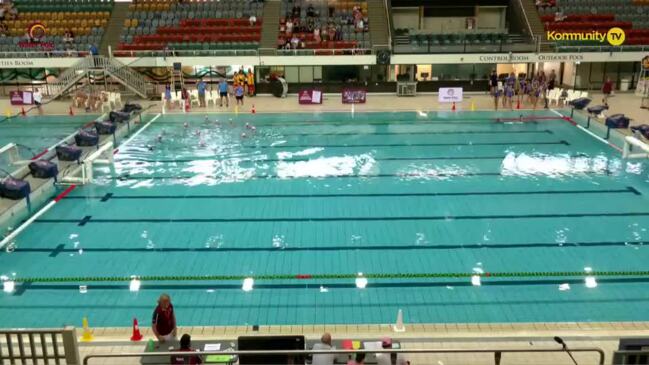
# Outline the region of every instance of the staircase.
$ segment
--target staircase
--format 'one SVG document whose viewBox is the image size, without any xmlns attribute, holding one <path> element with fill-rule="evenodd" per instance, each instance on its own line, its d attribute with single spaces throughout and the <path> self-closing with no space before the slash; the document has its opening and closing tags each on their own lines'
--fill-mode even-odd
<svg viewBox="0 0 649 365">
<path fill-rule="evenodd" d="M 515 15 L 521 19 L 523 23 L 523 27 L 522 31 L 526 34 L 531 32 L 530 36 L 532 36 L 538 40 L 545 40 L 545 29 L 535 4 L 535 0 L 510 0 L 510 5 Z M 542 46 L 541 51 L 549 50 L 549 46 Z"/>
<path fill-rule="evenodd" d="M 390 23 L 387 17 L 386 0 L 367 0 L 368 6 L 368 17 L 370 37 L 373 48 L 386 49 L 391 49 L 391 34 Z"/>
<path fill-rule="evenodd" d="M 119 82 L 135 93 L 144 98 L 147 98 L 148 91 L 150 86 L 146 78 L 126 65 L 118 61 L 114 58 L 100 56 L 94 58 L 94 63 L 93 68 L 96 70 L 103 70 L 107 76 L 111 76 Z"/>
<path fill-rule="evenodd" d="M 119 42 L 122 31 L 124 27 L 124 22 L 128 15 L 129 7 L 130 2 L 115 2 L 113 8 L 111 15 L 103 35 L 99 50 L 102 55 L 108 55 L 108 46 L 112 47 L 114 51 Z"/>
<path fill-rule="evenodd" d="M 71 67 L 67 69 L 58 77 L 56 81 L 48 85 L 51 97 L 51 100 L 58 98 L 75 85 L 88 73 L 102 73 L 106 76 L 110 76 L 141 97 L 146 98 L 148 93 L 149 84 L 143 76 L 122 63 L 112 58 L 101 56 L 92 58 L 88 57 L 81 59 Z"/>
<path fill-rule="evenodd" d="M 91 60 L 91 59 L 87 57 L 81 59 L 72 66 L 68 68 L 57 77 L 56 81 L 48 84 L 48 90 L 52 100 L 53 100 L 62 95 L 69 89 L 75 85 L 87 74 Z"/>
<path fill-rule="evenodd" d="M 277 49 L 277 42 L 279 30 L 280 9 L 280 0 L 268 0 L 264 2 L 263 16 L 262 31 L 261 29 L 262 34 L 260 42 L 260 54 L 275 54 L 275 50 Z"/>
</svg>

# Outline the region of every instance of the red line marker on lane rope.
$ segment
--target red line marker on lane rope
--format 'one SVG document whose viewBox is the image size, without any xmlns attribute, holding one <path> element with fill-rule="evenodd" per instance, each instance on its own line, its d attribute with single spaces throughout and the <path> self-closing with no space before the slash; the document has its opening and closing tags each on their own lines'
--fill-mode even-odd
<svg viewBox="0 0 649 365">
<path fill-rule="evenodd" d="M 44 150 L 38 154 L 31 158 L 31 160 L 35 160 L 41 157 L 46 154 L 50 150 L 46 149 Z"/>
<path fill-rule="evenodd" d="M 312 275 L 308 274 L 299 274 L 294 277 L 297 279 L 311 279 L 312 277 Z"/>
<path fill-rule="evenodd" d="M 56 197 L 54 199 L 55 202 L 58 202 L 63 199 L 71 192 L 76 188 L 76 185 L 70 185 L 69 187 Z"/>
</svg>

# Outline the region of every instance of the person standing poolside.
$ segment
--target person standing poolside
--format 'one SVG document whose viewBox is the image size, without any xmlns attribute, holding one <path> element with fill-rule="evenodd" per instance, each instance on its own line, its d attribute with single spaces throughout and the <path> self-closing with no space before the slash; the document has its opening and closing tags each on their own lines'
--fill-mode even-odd
<svg viewBox="0 0 649 365">
<path fill-rule="evenodd" d="M 255 92 L 255 79 L 254 74 L 251 68 L 249 68 L 248 71 L 247 76 L 246 74 L 247 80 L 248 96 L 254 96 Z"/>
<path fill-rule="evenodd" d="M 335 356 L 334 354 L 314 354 L 312 358 L 312 365 L 334 365 Z M 320 343 L 314 344 L 312 350 L 335 350 L 335 347 L 332 346 L 332 338 L 330 333 L 324 333 L 321 338 Z"/>
<path fill-rule="evenodd" d="M 494 104 L 495 110 L 498 110 L 498 77 L 496 71 L 496 69 L 493 69 L 491 74 L 489 77 L 489 82 L 490 92 L 491 94 L 494 99 Z"/>
<path fill-rule="evenodd" d="M 548 79 L 545 74 L 543 70 L 540 70 L 538 74 L 540 89 L 540 95 L 543 99 L 544 104 L 544 108 L 546 109 L 548 108 L 547 91 L 547 85 Z"/>
<path fill-rule="evenodd" d="M 540 81 L 538 75 L 537 75 L 532 79 L 531 86 L 531 91 L 530 95 L 532 104 L 533 105 L 533 109 L 536 109 L 538 101 L 541 91 L 541 86 Z"/>
<path fill-rule="evenodd" d="M 236 104 L 239 105 L 243 106 L 244 104 L 244 100 L 243 102 L 245 92 L 243 84 L 239 83 L 234 89 L 235 98 L 236 100 Z"/>
<path fill-rule="evenodd" d="M 166 108 L 171 109 L 172 109 L 173 106 L 171 102 L 172 97 L 171 96 L 171 87 L 170 85 L 166 85 L 165 88 L 164 96 L 165 104 Z"/>
<path fill-rule="evenodd" d="M 606 80 L 603 85 L 602 88 L 603 97 L 602 102 L 604 105 L 608 106 L 608 100 L 613 90 L 613 85 L 612 81 L 610 77 L 606 77 Z"/>
<path fill-rule="evenodd" d="M 222 108 L 224 97 L 226 102 L 226 107 L 229 107 L 228 86 L 228 85 L 227 81 L 223 78 L 222 78 L 219 83 L 218 88 L 219 88 L 220 102 L 220 108 L 221 106 Z"/>
<path fill-rule="evenodd" d="M 514 72 L 511 72 L 509 76 L 506 78 L 505 83 L 505 92 L 504 99 L 506 99 L 509 106 L 510 110 L 513 110 L 513 97 L 515 93 L 515 88 L 517 83 L 516 78 Z"/>
<path fill-rule="evenodd" d="M 199 99 L 199 106 L 202 107 L 206 107 L 206 102 L 205 98 L 206 90 L 206 84 L 202 78 L 198 83 L 197 86 L 198 95 Z"/>
<path fill-rule="evenodd" d="M 36 88 L 33 94 L 33 100 L 38 109 L 39 113 L 42 114 L 42 102 L 43 96 L 40 90 L 41 89 Z"/>
<path fill-rule="evenodd" d="M 176 319 L 174 309 L 168 294 L 161 294 L 158 300 L 158 304 L 153 313 L 152 322 L 152 331 L 160 343 L 174 340 L 177 334 Z"/>
</svg>

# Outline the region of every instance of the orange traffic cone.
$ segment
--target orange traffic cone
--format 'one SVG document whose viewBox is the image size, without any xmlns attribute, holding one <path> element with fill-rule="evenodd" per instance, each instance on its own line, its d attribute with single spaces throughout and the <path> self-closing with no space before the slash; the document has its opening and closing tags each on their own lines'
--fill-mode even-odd
<svg viewBox="0 0 649 365">
<path fill-rule="evenodd" d="M 256 111 L 254 103 L 252 106 L 251 112 L 252 114 L 256 114 Z"/>
<path fill-rule="evenodd" d="M 521 107 L 520 98 L 519 100 L 518 98 L 517 103 L 516 109 L 520 109 Z"/>
<path fill-rule="evenodd" d="M 452 109 L 450 110 L 455 111 L 456 111 L 456 105 L 454 101 L 452 104 Z"/>
<path fill-rule="evenodd" d="M 69 109 L 69 114 L 70 116 L 74 116 L 74 112 L 72 106 L 70 106 Z"/>
<path fill-rule="evenodd" d="M 137 318 L 134 318 L 133 321 L 133 328 L 132 332 L 131 341 L 138 341 L 142 340 L 143 337 L 141 333 L 140 332 Z"/>
<path fill-rule="evenodd" d="M 21 107 L 21 114 L 22 116 L 26 116 L 26 112 L 24 108 L 25 107 Z"/>
</svg>

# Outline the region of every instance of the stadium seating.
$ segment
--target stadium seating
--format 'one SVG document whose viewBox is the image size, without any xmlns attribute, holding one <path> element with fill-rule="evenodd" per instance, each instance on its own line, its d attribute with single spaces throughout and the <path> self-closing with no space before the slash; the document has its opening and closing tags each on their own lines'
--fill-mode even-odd
<svg viewBox="0 0 649 365">
<path fill-rule="evenodd" d="M 283 0 L 281 6 L 281 13 L 278 41 L 278 48 L 285 48 L 286 43 L 294 36 L 300 40 L 298 49 L 333 49 L 337 50 L 359 48 L 370 48 L 370 40 L 367 17 L 367 1 L 362 1 L 295 0 L 291 1 Z M 322 34 L 327 27 L 334 27 L 338 29 L 339 35 L 337 39 L 322 35 L 319 42 L 315 37 L 313 30 L 314 26 L 320 29 Z M 354 23 L 353 10 L 357 6 L 362 15 L 364 25 L 362 29 L 356 27 Z M 286 31 L 287 20 L 299 24 L 289 36 Z M 309 6 L 313 7 L 313 17 L 307 14 Z M 293 13 L 294 8 L 299 8 L 299 16 Z"/>
<path fill-rule="evenodd" d="M 649 45 L 649 0 L 558 0 L 551 6 L 539 8 L 539 13 L 547 31 L 576 32 L 584 32 L 597 31 L 605 33 L 612 27 L 622 28 L 626 34 L 626 40 L 624 44 L 628 50 L 633 50 L 639 45 Z M 576 47 L 590 46 L 599 47 L 609 45 L 590 41 L 561 41 L 557 44 L 562 47 L 562 50 L 571 51 Z M 558 11 L 565 15 L 566 19 L 559 21 L 555 21 L 555 15 Z"/>
<path fill-rule="evenodd" d="M 113 1 L 87 0 L 81 2 L 58 0 L 14 0 L 14 6 L 18 12 L 16 19 L 3 21 L 7 28 L 6 37 L 0 37 L 0 51 L 7 52 L 34 51 L 87 51 L 90 45 L 99 45 L 105 28 L 108 22 L 113 6 Z M 45 35 L 38 41 L 45 46 L 26 49 L 23 42 L 26 41 L 25 35 L 30 27 L 37 23 L 42 24 L 45 28 Z M 75 40 L 67 45 L 62 38 L 66 31 L 71 31 Z"/>
<path fill-rule="evenodd" d="M 154 51 L 168 49 L 172 51 L 183 51 L 236 50 L 249 50 L 258 48 L 261 35 L 263 4 L 255 1 L 243 0 L 230 0 L 191 2 L 180 3 L 172 0 L 140 1 L 130 5 L 129 17 L 125 20 L 124 29 L 116 55 L 120 54 L 119 50 L 123 51 L 142 50 L 150 50 Z M 249 18 L 254 15 L 257 19 L 256 23 L 251 26 Z"/>
</svg>

